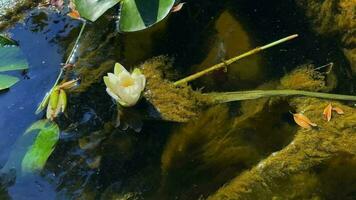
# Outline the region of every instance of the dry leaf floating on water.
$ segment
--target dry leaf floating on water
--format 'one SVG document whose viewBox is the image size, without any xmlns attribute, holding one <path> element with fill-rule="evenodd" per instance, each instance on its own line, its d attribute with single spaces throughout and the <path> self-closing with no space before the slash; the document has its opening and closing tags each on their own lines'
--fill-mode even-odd
<svg viewBox="0 0 356 200">
<path fill-rule="evenodd" d="M 344 112 L 341 108 L 337 107 L 333 107 L 332 110 L 336 112 L 336 113 L 341 115 L 345 113 Z"/>
<path fill-rule="evenodd" d="M 331 119 L 332 115 L 332 106 L 330 102 L 327 107 L 326 105 L 326 107 L 323 112 L 323 115 L 327 122 L 328 120 L 328 123 Z"/>
<path fill-rule="evenodd" d="M 297 114 L 293 114 L 294 121 L 300 126 L 303 128 L 310 129 L 313 127 L 317 126 L 318 125 L 310 121 L 311 120 L 304 115 L 300 113 L 295 113 Z"/>
<path fill-rule="evenodd" d="M 171 12 L 177 12 L 181 10 L 183 6 L 186 2 L 181 2 L 183 3 L 180 3 L 176 5 L 173 7 L 172 6 Z"/>
</svg>

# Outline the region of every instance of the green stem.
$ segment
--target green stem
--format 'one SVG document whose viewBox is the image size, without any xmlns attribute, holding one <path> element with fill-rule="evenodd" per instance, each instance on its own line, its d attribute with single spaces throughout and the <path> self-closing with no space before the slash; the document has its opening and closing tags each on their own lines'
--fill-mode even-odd
<svg viewBox="0 0 356 200">
<path fill-rule="evenodd" d="M 224 103 L 229 102 L 255 99 L 267 97 L 282 96 L 304 96 L 322 98 L 328 99 L 343 100 L 356 101 L 356 96 L 346 95 L 334 94 L 314 92 L 298 90 L 253 90 L 251 91 L 228 92 L 224 93 L 208 93 L 203 95 L 209 98 L 208 102 L 209 101 L 214 104 L 219 103 Z"/>
<path fill-rule="evenodd" d="M 64 68 L 62 67 L 57 77 L 55 82 L 52 87 L 46 94 L 36 110 L 36 114 L 40 113 L 47 105 L 50 95 L 58 84 L 63 74 L 64 70 Z M 84 21 L 82 25 L 79 33 L 69 55 L 66 60 L 65 65 L 69 64 L 71 57 L 73 56 L 76 49 L 79 43 L 79 41 L 83 33 L 86 26 L 86 21 Z"/>
<path fill-rule="evenodd" d="M 174 85 L 181 85 L 196 79 L 213 71 L 226 67 L 231 64 L 246 57 L 253 55 L 261 51 L 266 49 L 277 45 L 298 37 L 297 33 L 293 35 L 289 36 L 276 41 L 269 44 L 265 45 L 261 47 L 258 47 L 245 53 L 230 59 L 226 61 L 215 65 L 209 68 L 202 71 L 196 73 L 187 77 L 182 79 L 175 82 Z"/>
</svg>

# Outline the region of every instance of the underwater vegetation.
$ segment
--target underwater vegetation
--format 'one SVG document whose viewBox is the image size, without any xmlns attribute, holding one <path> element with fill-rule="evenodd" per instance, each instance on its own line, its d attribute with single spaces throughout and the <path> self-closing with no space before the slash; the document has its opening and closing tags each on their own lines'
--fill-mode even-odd
<svg viewBox="0 0 356 200">
<path fill-rule="evenodd" d="M 356 134 L 356 109 L 354 57 L 354 15 L 355 1 L 331 0 L 318 1 L 276 0 L 271 2 L 240 0 L 211 1 L 139 0 L 135 1 L 117 0 L 45 0 L 12 2 L 0 9 L 1 49 L 0 74 L 0 137 L 4 138 L 0 143 L 0 199 L 124 199 L 128 200 L 157 199 L 355 199 L 356 195 Z"/>
</svg>

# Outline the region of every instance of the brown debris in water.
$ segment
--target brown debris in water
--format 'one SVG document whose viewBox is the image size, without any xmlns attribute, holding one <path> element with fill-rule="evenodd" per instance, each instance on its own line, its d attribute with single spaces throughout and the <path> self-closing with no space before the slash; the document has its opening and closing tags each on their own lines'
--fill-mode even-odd
<svg viewBox="0 0 356 200">
<path fill-rule="evenodd" d="M 155 58 L 151 59 L 139 66 L 146 78 L 146 88 L 144 93 L 144 97 L 154 106 L 161 115 L 162 119 L 170 121 L 181 122 L 186 122 L 192 119 L 194 119 L 200 114 L 203 104 L 200 97 L 200 93 L 195 91 L 189 86 L 174 86 L 173 83 L 166 79 L 169 74 L 165 74 L 166 69 L 172 68 L 172 60 L 171 60 L 164 56 L 160 56 Z"/>
</svg>

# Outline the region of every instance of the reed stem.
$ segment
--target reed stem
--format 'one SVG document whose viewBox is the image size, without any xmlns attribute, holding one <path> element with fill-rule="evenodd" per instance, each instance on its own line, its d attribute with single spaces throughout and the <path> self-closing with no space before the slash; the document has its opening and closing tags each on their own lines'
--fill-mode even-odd
<svg viewBox="0 0 356 200">
<path fill-rule="evenodd" d="M 52 87 L 46 94 L 37 108 L 35 113 L 37 114 L 41 112 L 45 107 L 49 99 L 50 95 L 54 89 L 58 84 L 63 74 L 64 70 L 64 68 L 62 67 L 57 77 L 55 82 Z M 86 26 L 86 20 L 85 22 L 84 20 L 79 33 L 68 57 L 67 58 L 64 66 L 67 66 L 65 65 L 69 64 L 70 60 L 74 54 L 77 47 L 79 43 L 79 41 L 83 33 Z"/>
<path fill-rule="evenodd" d="M 242 54 L 238 56 L 232 58 L 221 63 L 215 65 L 209 68 L 202 71 L 196 73 L 180 80 L 174 82 L 174 85 L 181 85 L 189 82 L 198 78 L 211 72 L 228 66 L 237 61 L 247 57 L 255 54 L 261 51 L 277 45 L 293 39 L 299 36 L 296 34 L 293 35 L 289 36 L 273 42 L 269 44 L 265 45 L 261 47 L 258 47 Z"/>
<path fill-rule="evenodd" d="M 321 98 L 328 99 L 341 100 L 356 101 L 356 96 L 336 94 L 323 93 L 298 90 L 290 90 L 286 89 L 288 90 L 258 90 L 246 91 L 215 93 L 210 93 L 202 94 L 208 98 L 211 104 L 225 103 L 234 101 L 238 101 L 255 99 L 267 97 L 284 96 L 304 96 Z"/>
</svg>

